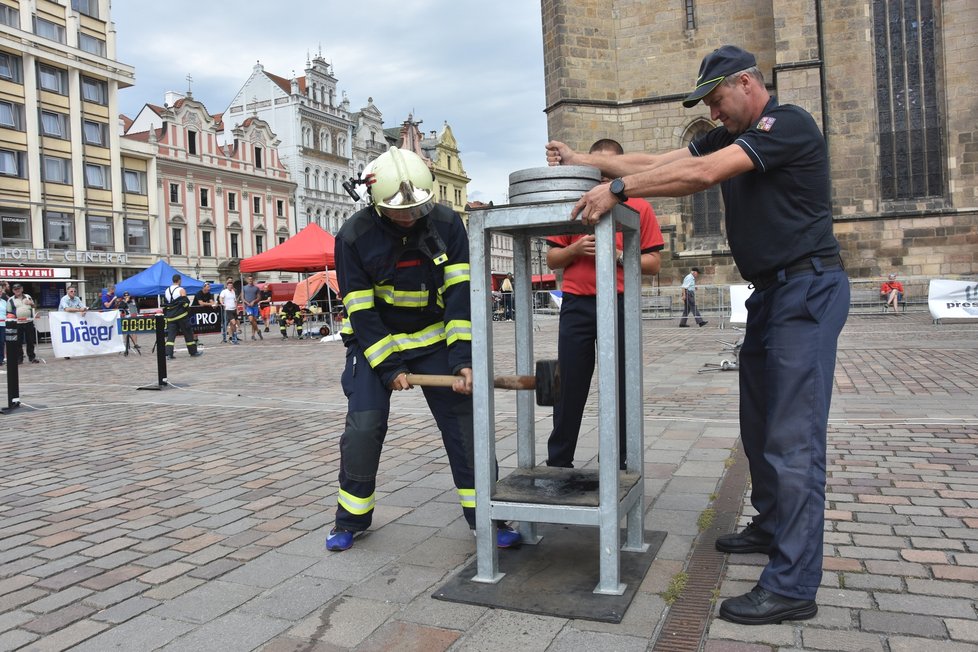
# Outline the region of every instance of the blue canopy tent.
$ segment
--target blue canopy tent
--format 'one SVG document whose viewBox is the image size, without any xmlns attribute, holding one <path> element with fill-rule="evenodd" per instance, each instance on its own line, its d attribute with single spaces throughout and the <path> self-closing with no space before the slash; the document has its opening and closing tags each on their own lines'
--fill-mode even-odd
<svg viewBox="0 0 978 652">
<path fill-rule="evenodd" d="M 176 269 L 163 260 L 159 260 L 150 267 L 126 279 L 115 284 L 117 296 L 121 296 L 123 292 L 128 292 L 135 297 L 161 296 L 172 283 L 173 274 L 180 274 L 182 278 L 182 286 L 191 296 L 202 289 L 204 282 L 194 278 Z M 223 284 L 211 284 L 212 292 L 219 293 L 223 288 Z"/>
</svg>

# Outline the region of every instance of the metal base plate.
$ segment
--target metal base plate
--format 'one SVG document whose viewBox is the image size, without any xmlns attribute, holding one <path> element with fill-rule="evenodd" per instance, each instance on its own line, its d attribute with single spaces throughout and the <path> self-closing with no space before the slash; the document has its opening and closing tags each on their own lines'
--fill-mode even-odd
<svg viewBox="0 0 978 652">
<path fill-rule="evenodd" d="M 477 563 L 475 559 L 453 578 L 432 595 L 435 599 L 500 608 L 570 619 L 582 619 L 616 623 L 620 622 L 667 534 L 661 531 L 645 531 L 645 540 L 649 545 L 644 552 L 622 552 L 620 557 L 621 581 L 627 586 L 621 595 L 595 594 L 594 590 L 600 574 L 598 553 L 599 545 L 597 528 L 577 526 L 542 524 L 537 529 L 544 539 L 537 545 L 499 551 L 499 568 L 506 575 L 496 584 L 477 583 L 471 580 L 476 574 Z"/>
</svg>

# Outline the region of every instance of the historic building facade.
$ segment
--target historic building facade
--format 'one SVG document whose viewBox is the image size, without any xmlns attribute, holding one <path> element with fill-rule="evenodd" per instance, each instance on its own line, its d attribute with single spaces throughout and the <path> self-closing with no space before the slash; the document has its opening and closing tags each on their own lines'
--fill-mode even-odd
<svg viewBox="0 0 978 652">
<path fill-rule="evenodd" d="M 582 149 L 599 137 L 617 138 L 628 151 L 660 152 L 684 146 L 713 125 L 703 104 L 684 110 L 680 101 L 692 87 L 702 57 L 721 44 L 734 43 L 755 53 L 767 84 L 782 103 L 798 104 L 813 114 L 823 130 L 830 152 L 835 229 L 852 277 L 874 277 L 894 269 L 907 276 L 967 275 L 978 271 L 978 90 L 971 79 L 973 45 L 978 41 L 978 4 L 964 0 L 898 2 L 875 0 L 854 3 L 843 0 L 688 0 L 668 4 L 631 0 L 542 0 L 547 109 L 550 136 Z M 709 268 L 711 283 L 741 282 L 726 245 L 719 190 L 713 189 L 682 199 L 656 198 L 653 203 L 668 243 L 660 280 L 663 284 L 678 283 L 691 265 Z"/>
<path fill-rule="evenodd" d="M 341 225 L 356 209 L 355 203 L 342 187 L 343 183 L 386 149 L 381 113 L 369 98 L 366 106 L 354 112 L 346 95 L 338 96 L 337 83 L 332 67 L 320 54 L 307 63 L 304 76 L 287 78 L 266 71 L 260 63 L 255 65 L 251 74 L 222 115 L 225 122 L 232 125 L 253 114 L 266 121 L 280 140 L 279 153 L 297 185 L 294 230 L 298 231 L 310 222 L 315 222 L 334 235 Z"/>
<path fill-rule="evenodd" d="M 156 181 L 152 191 L 157 194 L 158 216 L 154 232 L 145 234 L 145 246 L 177 268 L 209 281 L 238 276 L 239 260 L 260 253 L 283 242 L 292 234 L 293 214 L 296 187 L 278 153 L 278 138 L 267 123 L 254 115 L 245 117 L 231 128 L 226 127 L 220 115 L 213 115 L 189 92 L 185 95 L 169 93 L 163 107 L 148 103 L 127 126 L 123 141 L 134 149 L 140 144 L 144 145 L 156 160 Z"/>
<path fill-rule="evenodd" d="M 140 150 L 123 154 L 117 127 L 117 91 L 134 84 L 133 68 L 117 61 L 115 33 L 109 14 L 109 0 L 73 0 L 69 3 L 44 0 L 1 0 L 0 5 L 0 270 L 0 278 L 22 278 L 48 308 L 57 298 L 68 278 L 82 282 L 86 297 L 123 272 L 146 267 L 156 260 L 140 247 L 132 247 L 127 235 L 130 227 L 151 228 L 154 205 L 149 200 L 149 181 L 155 172 L 152 158 Z"/>
</svg>

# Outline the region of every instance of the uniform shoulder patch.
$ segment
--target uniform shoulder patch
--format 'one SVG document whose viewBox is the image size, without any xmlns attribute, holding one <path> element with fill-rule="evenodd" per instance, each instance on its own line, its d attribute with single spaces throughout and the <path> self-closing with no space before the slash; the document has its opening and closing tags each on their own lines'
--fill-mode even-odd
<svg viewBox="0 0 978 652">
<path fill-rule="evenodd" d="M 776 121 L 776 118 L 769 116 L 763 116 L 756 125 L 756 129 L 767 132 L 771 131 L 773 126 Z"/>
</svg>

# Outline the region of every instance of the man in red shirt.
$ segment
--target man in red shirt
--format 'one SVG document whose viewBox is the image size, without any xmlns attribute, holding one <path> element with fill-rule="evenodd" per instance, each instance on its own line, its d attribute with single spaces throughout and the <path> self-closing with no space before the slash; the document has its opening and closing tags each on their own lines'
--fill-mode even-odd
<svg viewBox="0 0 978 652">
<path fill-rule="evenodd" d="M 548 440 L 548 466 L 572 468 L 580 427 L 594 369 L 597 334 L 595 259 L 595 238 L 593 233 L 548 237 L 547 265 L 552 269 L 563 269 L 562 299 L 558 335 L 558 358 L 561 376 L 561 392 L 554 409 L 554 428 Z M 663 236 L 651 205 L 643 199 L 631 198 L 625 204 L 639 213 L 641 270 L 644 275 L 657 274 L 661 264 L 659 251 L 664 247 Z M 617 233 L 616 240 L 619 267 L 617 271 L 618 312 L 618 342 L 624 342 L 623 283 L 624 274 L 621 265 L 623 234 Z M 610 156 L 624 154 L 622 146 L 612 139 L 600 139 L 588 151 Z M 620 467 L 625 469 L 625 407 L 623 399 L 619 404 Z M 619 386 L 624 387 L 624 349 L 619 345 Z"/>
<path fill-rule="evenodd" d="M 893 308 L 895 314 L 899 314 L 899 303 L 903 298 L 904 288 L 901 282 L 897 281 L 895 273 L 890 273 L 887 281 L 882 284 L 880 294 L 885 301 L 884 312 L 889 306 Z"/>
</svg>

